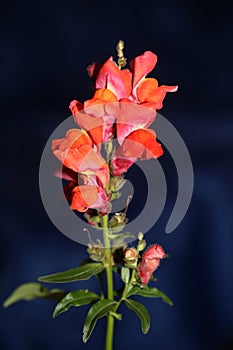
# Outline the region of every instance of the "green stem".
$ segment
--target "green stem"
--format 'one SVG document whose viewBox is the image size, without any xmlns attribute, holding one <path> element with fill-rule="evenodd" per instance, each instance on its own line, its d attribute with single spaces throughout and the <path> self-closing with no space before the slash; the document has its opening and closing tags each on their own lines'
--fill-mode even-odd
<svg viewBox="0 0 233 350">
<path fill-rule="evenodd" d="M 108 215 L 104 215 L 102 220 L 103 234 L 104 238 L 104 242 L 106 254 L 105 259 L 106 268 L 107 284 L 107 296 L 109 300 L 113 300 L 114 299 L 113 292 L 113 284 L 112 263 L 112 258 L 110 242 L 108 235 Z M 106 340 L 105 345 L 105 350 L 112 350 L 113 343 L 114 323 L 114 318 L 112 315 L 108 315 L 107 320 Z"/>
</svg>

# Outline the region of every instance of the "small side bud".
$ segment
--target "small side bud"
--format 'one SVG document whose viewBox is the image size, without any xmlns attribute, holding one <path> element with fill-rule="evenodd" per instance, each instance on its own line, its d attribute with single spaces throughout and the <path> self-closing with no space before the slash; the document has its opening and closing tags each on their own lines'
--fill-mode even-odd
<svg viewBox="0 0 233 350">
<path fill-rule="evenodd" d="M 136 268 L 137 264 L 138 257 L 138 253 L 136 249 L 134 248 L 129 248 L 125 251 L 125 255 L 124 259 L 127 267 L 132 268 Z"/>
<path fill-rule="evenodd" d="M 145 249 L 146 245 L 146 241 L 144 240 L 140 240 L 138 243 L 137 250 L 138 248 L 138 252 L 143 251 Z"/>
<path fill-rule="evenodd" d="M 136 259 L 137 257 L 137 252 L 135 248 L 130 248 L 126 250 L 125 253 L 125 259 L 128 260 Z"/>
<path fill-rule="evenodd" d="M 144 250 L 146 246 L 146 242 L 143 238 L 144 236 L 142 232 L 139 232 L 138 237 L 138 244 L 137 248 L 138 252 L 142 251 Z"/>
<path fill-rule="evenodd" d="M 138 236 L 138 240 L 141 241 L 142 240 L 144 236 L 142 232 L 139 232 Z"/>
</svg>

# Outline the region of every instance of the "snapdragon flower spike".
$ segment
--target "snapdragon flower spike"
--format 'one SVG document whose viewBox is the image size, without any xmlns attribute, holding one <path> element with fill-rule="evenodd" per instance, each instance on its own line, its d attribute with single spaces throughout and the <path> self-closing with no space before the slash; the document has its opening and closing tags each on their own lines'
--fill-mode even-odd
<svg viewBox="0 0 233 350">
<path fill-rule="evenodd" d="M 103 213 L 107 213 L 110 208 L 110 200 L 105 190 L 109 181 L 109 169 L 108 165 L 95 148 L 91 139 L 85 131 L 77 129 L 71 129 L 66 132 L 66 137 L 62 139 L 53 140 L 52 145 L 53 154 L 63 163 L 63 168 L 56 172 L 55 175 L 69 181 L 67 186 L 64 188 L 64 192 L 70 204 L 71 209 L 81 212 L 85 212 L 90 208 L 99 210 Z"/>
<path fill-rule="evenodd" d="M 140 278 L 142 284 L 147 284 L 149 281 L 153 273 L 158 267 L 160 263 L 160 260 L 164 258 L 165 257 L 165 253 L 163 249 L 160 245 L 156 244 L 154 244 L 143 253 L 141 262 L 139 263 L 138 270 L 138 274 Z"/>
</svg>

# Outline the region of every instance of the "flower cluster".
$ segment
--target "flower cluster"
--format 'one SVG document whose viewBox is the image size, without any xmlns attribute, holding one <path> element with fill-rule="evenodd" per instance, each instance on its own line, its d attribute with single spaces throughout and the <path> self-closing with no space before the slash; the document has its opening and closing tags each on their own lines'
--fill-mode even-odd
<svg viewBox="0 0 233 350">
<path fill-rule="evenodd" d="M 88 72 L 93 82 L 94 94 L 92 98 L 82 103 L 76 100 L 70 102 L 70 109 L 77 124 L 81 129 L 72 129 L 68 131 L 65 138 L 53 141 L 52 148 L 54 155 L 63 163 L 63 169 L 57 175 L 68 181 L 65 191 L 67 197 L 70 201 L 72 209 L 82 212 L 86 211 L 90 208 L 98 210 L 104 214 L 109 211 L 112 194 L 108 187 L 110 176 L 118 176 L 125 173 L 138 158 L 142 160 L 160 157 L 163 153 L 162 147 L 157 141 L 155 132 L 148 128 L 154 121 L 157 110 L 162 108 L 162 104 L 167 92 L 177 91 L 177 86 L 158 85 L 158 81 L 153 78 L 144 78 L 156 66 L 157 56 L 151 51 L 147 51 L 131 61 L 129 69 L 120 69 L 111 57 L 103 64 L 94 63 L 88 67 Z M 113 138 L 117 139 L 119 145 L 111 155 L 111 159 L 107 162 L 101 155 L 101 147 L 102 143 L 110 142 Z"/>
</svg>

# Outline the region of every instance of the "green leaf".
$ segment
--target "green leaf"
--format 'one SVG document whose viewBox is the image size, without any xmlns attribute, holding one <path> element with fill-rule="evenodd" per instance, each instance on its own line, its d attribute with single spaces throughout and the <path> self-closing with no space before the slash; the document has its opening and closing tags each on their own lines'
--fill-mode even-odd
<svg viewBox="0 0 233 350">
<path fill-rule="evenodd" d="M 127 307 L 131 310 L 135 312 L 141 321 L 142 332 L 146 335 L 149 331 L 150 327 L 150 316 L 145 306 L 138 302 L 134 301 L 131 299 L 126 299 L 124 300 Z"/>
<path fill-rule="evenodd" d="M 58 304 L 57 304 L 54 310 L 53 314 L 53 318 L 57 317 L 60 314 L 67 311 L 71 306 L 78 307 L 80 306 L 89 304 L 99 299 L 99 296 L 95 293 L 84 290 L 79 290 L 68 293 Z"/>
<path fill-rule="evenodd" d="M 58 289 L 54 289 L 50 290 L 46 289 L 42 284 L 37 283 L 29 282 L 31 283 L 27 283 L 23 284 L 15 289 L 12 293 L 5 301 L 2 305 L 6 308 L 15 303 L 21 300 L 29 301 L 38 298 L 48 298 L 54 300 L 59 300 L 65 296 L 66 292 L 62 290 Z"/>
<path fill-rule="evenodd" d="M 98 319 L 105 316 L 111 311 L 113 311 L 115 307 L 117 304 L 117 302 L 113 300 L 103 299 L 94 304 L 90 309 L 88 313 L 84 324 L 83 333 L 83 342 L 86 343 L 90 336 L 93 330 Z"/>
<path fill-rule="evenodd" d="M 104 270 L 105 266 L 101 263 L 87 263 L 87 264 L 71 269 L 67 270 L 63 272 L 59 272 L 54 274 L 43 276 L 38 278 L 38 280 L 42 282 L 59 283 L 64 283 L 71 282 L 79 280 L 86 280 Z"/>
<path fill-rule="evenodd" d="M 155 298 L 161 298 L 163 301 L 171 306 L 173 305 L 173 303 L 169 297 L 157 288 L 152 288 L 145 285 L 141 288 L 137 286 L 133 286 L 129 291 L 126 296 L 127 298 L 133 295 L 139 295 L 144 297 Z"/>
<path fill-rule="evenodd" d="M 124 283 L 127 284 L 128 284 L 130 276 L 130 269 L 126 267 L 122 267 L 121 272 L 121 277 Z"/>
</svg>

